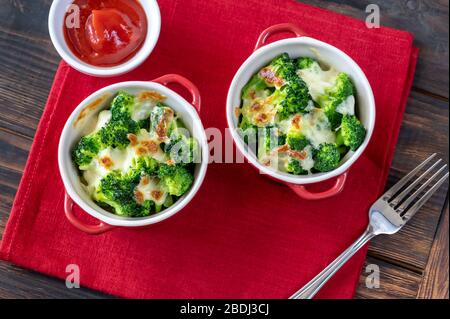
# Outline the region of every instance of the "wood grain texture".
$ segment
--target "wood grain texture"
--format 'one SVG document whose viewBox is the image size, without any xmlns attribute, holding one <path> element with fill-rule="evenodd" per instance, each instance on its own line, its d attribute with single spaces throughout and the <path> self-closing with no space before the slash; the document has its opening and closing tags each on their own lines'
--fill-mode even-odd
<svg viewBox="0 0 450 319">
<path fill-rule="evenodd" d="M 449 30 L 448 20 L 449 18 L 449 4 L 447 0 L 355 0 L 302 0 L 301 2 L 313 5 L 354 17 L 361 20 L 365 20 L 367 16 L 366 9 L 367 5 L 372 4 L 377 4 L 380 9 L 381 25 L 408 31 L 414 34 L 415 40 L 414 44 L 420 48 L 420 54 L 418 62 L 416 75 L 413 86 L 417 88 L 423 89 L 443 97 L 449 98 L 449 48 L 448 44 Z"/>
<path fill-rule="evenodd" d="M 449 114 L 448 103 L 416 92 L 412 92 L 406 110 L 386 189 L 389 188 L 432 153 L 437 152 L 447 164 L 449 153 L 448 146 L 448 118 Z M 391 236 L 379 236 L 372 241 L 369 251 L 370 255 L 405 267 L 418 272 L 422 271 L 426 265 L 442 209 L 445 203 L 448 187 L 448 181 L 398 234 Z"/>
<path fill-rule="evenodd" d="M 380 260 L 369 257 L 367 259 L 363 269 L 359 284 L 355 297 L 357 299 L 415 299 L 421 282 L 421 276 L 416 273 L 397 266 L 393 266 Z M 368 277 L 373 275 L 373 268 L 367 268 L 369 265 L 376 265 L 380 269 L 379 283 L 379 287 L 375 288 L 368 288 L 366 281 Z"/>
<path fill-rule="evenodd" d="M 425 299 L 449 299 L 449 207 L 447 201 L 447 206 L 439 224 L 439 227 L 437 233 L 429 258 L 420 287 L 418 294 L 418 298 Z"/>
<path fill-rule="evenodd" d="M 0 0 L 0 102 L 2 106 L 0 110 L 0 237 L 3 232 L 41 114 L 45 105 L 59 59 L 48 37 L 47 16 L 51 0 Z M 382 24 L 411 31 L 416 35 L 416 45 L 420 47 L 421 53 L 413 91 L 409 100 L 388 182 L 386 187 L 390 187 L 408 171 L 433 152 L 437 152 L 448 162 L 448 17 L 448 1 L 432 0 L 428 1 L 350 0 L 344 1 L 304 0 L 305 3 L 315 5 L 361 19 L 365 19 L 365 8 L 368 3 L 378 3 L 382 11 Z M 361 284 L 357 294 L 357 298 L 414 298 L 418 296 L 424 298 L 442 296 L 446 286 L 448 299 L 448 278 L 441 271 L 443 257 L 448 259 L 448 229 L 443 228 L 441 215 L 447 195 L 448 183 L 433 198 L 399 234 L 391 237 L 378 237 L 371 244 L 367 263 L 379 264 L 381 271 L 381 289 L 365 289 L 365 273 L 361 277 Z M 93 298 L 110 297 L 87 289 L 70 290 L 65 287 L 64 282 L 0 262 L 0 298 Z"/>
</svg>

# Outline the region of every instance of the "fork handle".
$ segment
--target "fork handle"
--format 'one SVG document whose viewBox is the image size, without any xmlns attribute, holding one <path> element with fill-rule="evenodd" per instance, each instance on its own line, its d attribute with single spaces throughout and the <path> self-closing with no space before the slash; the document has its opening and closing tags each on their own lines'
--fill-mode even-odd
<svg viewBox="0 0 450 319">
<path fill-rule="evenodd" d="M 362 247 L 371 239 L 376 236 L 373 232 L 371 227 L 369 226 L 363 234 L 346 250 L 339 256 L 328 266 L 320 273 L 307 284 L 302 288 L 290 297 L 288 299 L 312 299 L 323 286 L 361 247 Z"/>
</svg>

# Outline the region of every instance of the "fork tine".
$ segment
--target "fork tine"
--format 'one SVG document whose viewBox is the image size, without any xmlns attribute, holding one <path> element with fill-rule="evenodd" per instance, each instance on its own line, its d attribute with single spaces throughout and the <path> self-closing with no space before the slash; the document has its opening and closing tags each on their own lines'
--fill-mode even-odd
<svg viewBox="0 0 450 319">
<path fill-rule="evenodd" d="M 433 186 L 415 203 L 406 213 L 403 217 L 405 221 L 407 221 L 412 217 L 413 217 L 418 210 L 422 207 L 439 188 L 446 180 L 449 176 L 448 172 Z"/>
<path fill-rule="evenodd" d="M 447 166 L 448 165 L 445 165 L 442 167 L 434 174 L 411 195 L 399 206 L 397 210 L 400 214 L 404 212 L 412 202 L 413 200 L 419 196 L 432 181 L 436 179 L 439 175 Z"/>
<path fill-rule="evenodd" d="M 420 164 L 413 170 L 405 176 L 390 189 L 383 195 L 383 199 L 388 200 L 402 188 L 411 178 L 415 176 L 420 169 L 421 169 L 438 154 L 434 153 L 430 157 Z"/>
<path fill-rule="evenodd" d="M 421 180 L 431 172 L 432 172 L 435 167 L 443 160 L 441 159 L 437 161 L 431 166 L 404 190 L 391 201 L 391 206 L 396 206 L 413 190 L 416 185 L 418 185 Z"/>
</svg>

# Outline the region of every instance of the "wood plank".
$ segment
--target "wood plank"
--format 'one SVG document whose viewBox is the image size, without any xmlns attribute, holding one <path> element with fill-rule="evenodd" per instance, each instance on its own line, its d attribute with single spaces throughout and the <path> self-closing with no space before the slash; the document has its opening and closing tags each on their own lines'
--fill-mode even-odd
<svg viewBox="0 0 450 319">
<path fill-rule="evenodd" d="M 14 298 L 25 299 L 45 299 L 88 298 L 98 299 L 99 298 L 113 298 L 113 297 L 88 289 L 82 287 L 80 288 L 68 289 L 65 285 L 64 281 L 42 275 L 38 273 L 20 268 L 15 266 L 4 263 L 0 263 L 0 299 L 10 299 Z"/>
<path fill-rule="evenodd" d="M 418 298 L 423 299 L 449 299 L 449 207 L 447 201 L 447 206 L 439 224 L 439 227 L 431 251 L 418 294 Z"/>
<path fill-rule="evenodd" d="M 374 1 L 370 0 L 299 0 L 301 2 L 319 7 L 354 17 L 361 20 L 365 20 L 367 15 L 365 11 L 367 6 L 374 3 L 379 5 L 381 14 L 381 25 L 408 31 L 414 34 L 416 46 L 420 47 L 420 52 L 414 86 L 419 88 L 447 98 L 449 97 L 449 53 L 448 44 L 449 30 L 448 26 L 449 8 L 449 2 L 445 0 L 417 0 L 403 1 L 381 0 Z"/>
<path fill-rule="evenodd" d="M 366 261 L 360 279 L 358 288 L 354 298 L 359 299 L 412 299 L 416 297 L 421 280 L 421 276 L 418 274 L 408 270 L 389 264 L 377 259 L 369 257 Z M 379 288 L 368 288 L 366 284 L 366 280 L 371 273 L 371 270 L 366 268 L 369 265 L 377 265 L 380 271 L 379 284 Z"/>
<path fill-rule="evenodd" d="M 413 91 L 410 97 L 404 118 L 386 189 L 390 188 L 398 180 L 432 153 L 436 152 L 448 163 L 449 152 L 448 147 L 448 103 Z M 446 198 L 448 187 L 448 181 L 400 232 L 392 236 L 379 236 L 372 241 L 369 251 L 370 255 L 383 259 L 395 264 L 402 265 L 416 271 L 422 271 L 426 265 L 438 223 Z"/>
</svg>

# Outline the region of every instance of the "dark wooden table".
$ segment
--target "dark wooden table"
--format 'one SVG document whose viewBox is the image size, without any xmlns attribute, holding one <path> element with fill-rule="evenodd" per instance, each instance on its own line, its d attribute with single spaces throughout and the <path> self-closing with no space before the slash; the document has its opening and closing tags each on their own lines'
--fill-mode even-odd
<svg viewBox="0 0 450 319">
<path fill-rule="evenodd" d="M 60 60 L 49 39 L 47 28 L 47 16 L 51 0 L 0 0 L 0 234 L 3 233 L 34 135 L 48 95 L 56 69 Z M 431 153 L 438 152 L 448 163 L 449 93 L 449 23 L 449 4 L 447 0 L 338 0 L 332 1 L 308 0 L 304 2 L 361 19 L 366 17 L 365 9 L 368 4 L 375 3 L 380 6 L 382 25 L 410 31 L 415 35 L 415 43 L 421 50 L 420 57 L 411 95 L 409 99 L 387 187 L 391 185 L 403 175 Z M 381 272 L 380 289 L 367 289 L 365 283 L 367 274 L 363 271 L 356 298 L 449 298 L 449 256 L 448 185 L 447 183 L 401 232 L 391 237 L 378 237 L 371 243 L 367 263 L 379 265 Z M 0 298 L 104 298 L 110 297 L 87 289 L 67 289 L 61 281 L 0 262 Z"/>
</svg>

